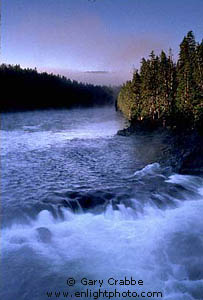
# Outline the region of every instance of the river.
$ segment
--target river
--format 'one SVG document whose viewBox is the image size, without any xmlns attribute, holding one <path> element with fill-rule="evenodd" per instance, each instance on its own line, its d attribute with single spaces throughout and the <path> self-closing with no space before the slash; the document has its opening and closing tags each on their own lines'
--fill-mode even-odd
<svg viewBox="0 0 203 300">
<path fill-rule="evenodd" d="M 152 135 L 123 137 L 115 135 L 117 131 L 125 126 L 125 120 L 111 107 L 100 108 L 7 113 L 1 114 L 1 273 L 1 284 L 0 299 L 8 300 L 76 299 L 125 299 L 136 298 L 145 299 L 184 300 L 203 299 L 203 178 L 198 176 L 182 175 L 172 173 L 170 167 L 161 167 L 158 163 L 159 154 L 164 145 L 162 139 L 155 139 Z M 125 280 L 135 280 L 137 284 L 121 284 Z M 68 286 L 68 278 L 74 278 L 74 285 Z M 99 289 L 108 293 L 98 295 Z M 115 294 L 115 288 L 120 294 Z"/>
</svg>

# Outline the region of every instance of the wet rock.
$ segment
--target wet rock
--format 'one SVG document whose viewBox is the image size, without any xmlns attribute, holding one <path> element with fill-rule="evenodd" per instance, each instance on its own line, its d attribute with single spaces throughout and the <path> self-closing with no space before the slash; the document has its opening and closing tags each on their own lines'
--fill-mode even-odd
<svg viewBox="0 0 203 300">
<path fill-rule="evenodd" d="M 172 141 L 172 150 L 171 154 L 173 155 L 173 160 L 175 169 L 178 173 L 185 174 L 190 174 L 199 175 L 203 174 L 203 137 L 198 134 L 197 132 L 193 131 L 186 133 L 182 133 L 177 136 L 176 135 Z"/>
<path fill-rule="evenodd" d="M 117 133 L 117 135 L 124 136 L 130 136 L 133 132 L 134 131 L 130 130 L 130 128 L 126 128 L 126 129 L 119 130 Z"/>
<path fill-rule="evenodd" d="M 41 242 L 46 243 L 50 243 L 52 239 L 52 234 L 49 229 L 48 229 L 45 227 L 40 227 L 36 229 L 36 230 L 38 234 L 38 238 Z"/>
<path fill-rule="evenodd" d="M 77 192 L 71 193 L 70 198 L 71 199 L 66 200 L 66 204 L 63 200 L 63 204 L 65 204 L 71 208 L 71 209 L 76 210 L 82 208 L 83 210 L 92 209 L 96 207 L 97 206 L 105 205 L 106 201 L 109 200 L 110 196 L 109 194 L 101 191 L 94 191 L 90 192 L 86 192 L 82 193 Z"/>
<path fill-rule="evenodd" d="M 130 122 L 130 124 L 128 127 L 118 131 L 117 134 L 118 135 L 124 136 L 128 136 L 133 134 L 137 134 L 142 133 L 140 134 L 152 132 L 158 130 L 162 130 L 159 123 L 151 121 L 149 121 L 145 120 L 147 121 L 142 121 Z"/>
<path fill-rule="evenodd" d="M 180 173 L 185 174 L 203 174 L 203 145 L 199 145 L 201 146 L 198 146 L 192 151 L 186 155 L 185 156 L 182 162 L 180 169 Z"/>
<path fill-rule="evenodd" d="M 158 138 L 163 142 L 164 147 L 159 149 L 159 153 L 158 162 L 163 166 L 171 166 L 173 171 L 177 173 L 186 174 L 190 174 L 199 175 L 203 174 L 203 136 L 197 130 L 183 131 L 173 130 L 169 128 L 157 128 L 147 124 L 137 123 L 139 124 L 132 124 L 127 128 L 120 131 L 116 134 L 124 136 L 144 134 L 145 135 L 151 134 L 154 138 Z"/>
<path fill-rule="evenodd" d="M 81 209 L 84 211 L 89 210 L 94 210 L 94 212 L 101 211 L 103 211 L 110 202 L 115 208 L 115 205 L 121 203 L 121 202 L 125 202 L 126 206 L 128 204 L 127 199 L 128 201 L 132 193 L 132 191 L 128 191 L 128 188 L 124 191 L 122 186 L 122 189 L 106 190 L 96 190 L 80 192 L 74 191 L 67 192 L 66 194 L 67 200 L 63 200 L 59 203 L 64 207 L 65 207 L 69 208 L 74 211 L 77 211 Z"/>
</svg>

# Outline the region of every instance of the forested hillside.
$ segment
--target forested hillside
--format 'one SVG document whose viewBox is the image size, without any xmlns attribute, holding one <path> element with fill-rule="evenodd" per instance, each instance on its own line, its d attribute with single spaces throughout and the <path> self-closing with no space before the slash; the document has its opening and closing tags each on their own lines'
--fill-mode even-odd
<svg viewBox="0 0 203 300">
<path fill-rule="evenodd" d="M 118 97 L 117 106 L 132 123 L 141 122 L 152 124 L 156 124 L 164 126 L 174 126 L 182 128 L 192 128 L 197 127 L 203 130 L 203 41 L 200 43 L 196 43 L 193 32 L 189 31 L 180 45 L 179 57 L 176 64 L 172 58 L 172 51 L 170 50 L 168 56 L 163 50 L 158 57 L 152 51 L 148 59 L 143 58 L 141 62 L 141 67 L 139 71 L 135 70 L 131 81 L 128 81 L 123 85 Z"/>
<path fill-rule="evenodd" d="M 2 64 L 0 67 L 0 81 L 1 85 L 0 108 L 1 111 L 27 110 L 53 108 L 67 108 L 79 106 L 98 106 L 102 105 L 113 104 L 114 100 L 113 97 L 115 92 L 111 88 L 104 86 L 96 86 L 89 84 L 78 83 L 77 81 L 68 79 L 64 76 L 49 74 L 45 72 L 43 73 L 38 73 L 36 69 L 23 69 L 18 65 L 15 66 Z"/>
</svg>

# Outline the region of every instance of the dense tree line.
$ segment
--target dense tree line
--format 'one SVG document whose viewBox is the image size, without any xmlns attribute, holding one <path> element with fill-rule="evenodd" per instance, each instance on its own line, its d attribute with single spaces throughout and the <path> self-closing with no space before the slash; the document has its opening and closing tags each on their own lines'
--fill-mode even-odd
<svg viewBox="0 0 203 300">
<path fill-rule="evenodd" d="M 67 108 L 79 106 L 84 106 L 86 107 L 113 104 L 114 100 L 114 92 L 112 88 L 104 86 L 97 86 L 90 84 L 86 84 L 80 83 L 74 80 L 73 81 L 63 76 L 45 73 L 38 73 L 36 69 L 29 69 L 31 68 L 24 69 L 17 65 L 10 65 L 2 64 L 0 67 L 0 81 L 1 85 L 0 108 L 1 111 L 30 110 L 34 109 L 57 108 Z"/>
<path fill-rule="evenodd" d="M 177 63 L 173 62 L 171 50 L 167 56 L 163 50 L 158 57 L 152 51 L 148 59 L 142 58 L 140 71 L 134 70 L 132 81 L 127 81 L 122 87 L 117 100 L 117 106 L 132 123 L 138 122 L 152 124 L 160 124 L 164 126 L 175 126 L 181 128 L 189 128 L 198 127 L 203 129 L 203 41 L 200 43 L 196 43 L 193 32 L 189 31 L 180 45 L 179 57 Z"/>
</svg>

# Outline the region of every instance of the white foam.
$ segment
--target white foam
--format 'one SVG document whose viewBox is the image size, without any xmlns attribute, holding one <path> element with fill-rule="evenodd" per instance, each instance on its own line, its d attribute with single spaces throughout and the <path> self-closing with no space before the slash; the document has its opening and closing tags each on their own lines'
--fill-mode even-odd
<svg viewBox="0 0 203 300">
<path fill-rule="evenodd" d="M 119 210 L 115 211 L 109 206 L 106 212 L 100 215 L 96 215 L 89 213 L 76 215 L 64 209 L 64 220 L 56 220 L 51 216 L 49 212 L 42 211 L 36 220 L 32 222 L 30 226 L 20 226 L 15 225 L 11 228 L 3 231 L 4 240 L 3 247 L 3 251 L 14 251 L 14 247 L 18 248 L 27 245 L 33 249 L 35 253 L 42 255 L 46 263 L 60 274 L 65 266 L 71 265 L 71 274 L 78 274 L 78 265 L 80 265 L 80 274 L 87 274 L 92 278 L 109 278 L 109 276 L 115 276 L 119 278 L 126 276 L 132 276 L 136 279 L 141 279 L 145 282 L 144 291 L 162 291 L 167 299 L 187 299 L 193 299 L 191 289 L 200 289 L 197 281 L 190 281 L 185 268 L 185 262 L 189 260 L 192 264 L 193 257 L 181 255 L 180 249 L 186 247 L 184 243 L 184 237 L 193 239 L 197 236 L 197 242 L 200 243 L 202 238 L 203 220 L 203 200 L 183 202 L 178 208 L 161 211 L 148 205 L 144 207 L 144 212 L 138 216 L 132 210 L 120 205 Z M 37 239 L 36 229 L 40 226 L 44 226 L 49 229 L 52 235 L 52 241 L 48 245 L 41 242 Z M 181 288 L 183 279 L 189 280 L 184 283 L 185 292 L 184 297 Z M 189 245 L 192 253 L 197 245 Z M 25 239 L 24 243 L 18 244 L 20 239 Z M 182 244 L 178 244 L 179 237 Z M 143 289 L 138 288 L 138 291 L 143 291 Z M 177 264 L 176 260 L 177 256 L 179 260 Z"/>
<path fill-rule="evenodd" d="M 142 169 L 138 171 L 135 172 L 134 175 L 139 175 L 143 176 L 147 174 L 152 174 L 157 171 L 160 170 L 160 164 L 158 163 L 152 163 L 154 164 L 150 164 L 146 166 Z"/>
</svg>

